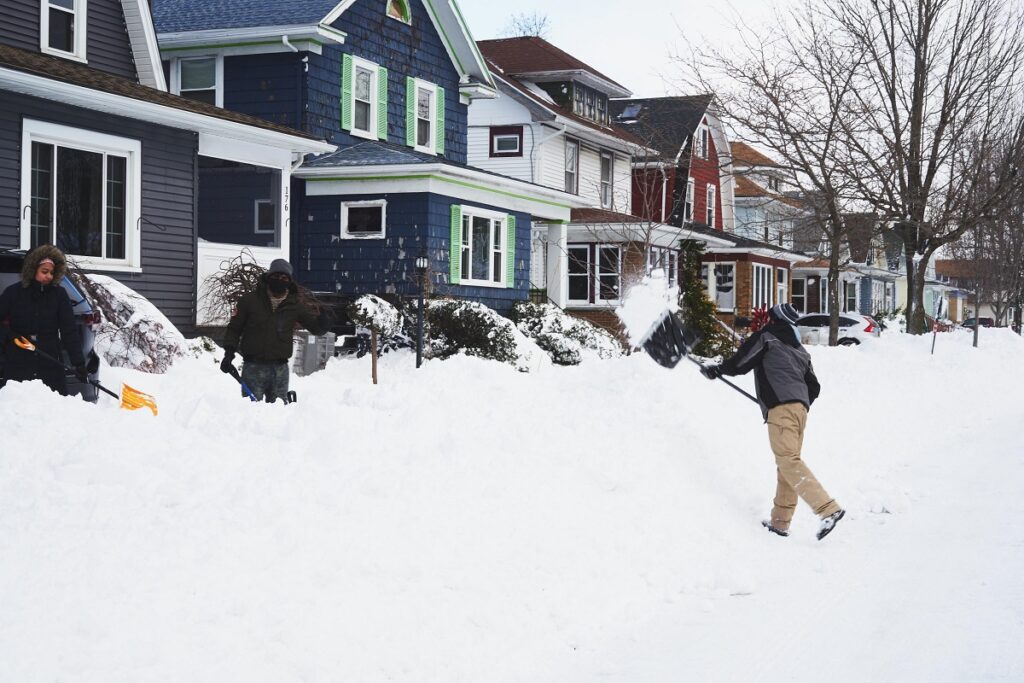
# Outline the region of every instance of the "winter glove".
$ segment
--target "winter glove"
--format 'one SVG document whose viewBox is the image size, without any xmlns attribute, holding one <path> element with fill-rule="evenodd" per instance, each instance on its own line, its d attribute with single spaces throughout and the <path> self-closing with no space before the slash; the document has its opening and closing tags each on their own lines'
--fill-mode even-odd
<svg viewBox="0 0 1024 683">
<path fill-rule="evenodd" d="M 722 375 L 721 365 L 710 365 L 701 367 L 700 373 L 710 380 L 714 380 Z"/>
<path fill-rule="evenodd" d="M 74 373 L 78 379 L 84 382 L 88 380 L 88 371 L 85 365 L 75 365 L 74 368 Z"/>
<path fill-rule="evenodd" d="M 220 366 L 221 371 L 227 374 L 231 374 L 236 371 L 232 362 L 235 356 L 235 350 L 230 347 L 225 347 L 225 354 Z"/>
</svg>

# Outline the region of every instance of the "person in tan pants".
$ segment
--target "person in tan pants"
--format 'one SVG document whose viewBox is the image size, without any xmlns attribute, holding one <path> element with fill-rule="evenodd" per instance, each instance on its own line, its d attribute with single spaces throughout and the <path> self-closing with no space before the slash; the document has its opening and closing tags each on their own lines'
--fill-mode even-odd
<svg viewBox="0 0 1024 683">
<path fill-rule="evenodd" d="M 723 375 L 739 375 L 754 370 L 757 399 L 768 427 L 770 445 L 777 465 L 777 487 L 770 519 L 761 522 L 766 529 L 781 536 L 787 536 L 798 498 L 803 499 L 821 520 L 816 537 L 820 540 L 830 533 L 846 512 L 823 488 L 801 457 L 803 438 L 809 408 L 820 392 L 820 386 L 813 371 L 810 356 L 801 344 L 794 324 L 800 315 L 790 304 L 780 304 L 770 310 L 770 323 L 750 336 L 734 355 L 719 365 L 704 366 L 700 372 L 711 380 Z"/>
</svg>

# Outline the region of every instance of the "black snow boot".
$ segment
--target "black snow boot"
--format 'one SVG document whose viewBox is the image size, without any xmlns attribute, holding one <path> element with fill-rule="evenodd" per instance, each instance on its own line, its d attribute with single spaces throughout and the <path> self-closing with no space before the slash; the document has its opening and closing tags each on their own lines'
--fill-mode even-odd
<svg viewBox="0 0 1024 683">
<path fill-rule="evenodd" d="M 790 531 L 779 529 L 773 526 L 769 520 L 762 520 L 762 526 L 766 528 L 770 532 L 778 535 L 782 537 L 788 537 Z"/>
<path fill-rule="evenodd" d="M 822 540 L 826 536 L 833 530 L 835 526 L 845 515 L 845 511 L 841 509 L 840 510 L 822 519 L 816 536 L 818 540 Z"/>
</svg>

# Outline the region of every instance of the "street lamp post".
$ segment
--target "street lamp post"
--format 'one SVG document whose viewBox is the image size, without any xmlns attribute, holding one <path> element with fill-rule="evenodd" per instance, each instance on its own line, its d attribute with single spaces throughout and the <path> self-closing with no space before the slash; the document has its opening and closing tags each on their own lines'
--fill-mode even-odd
<svg viewBox="0 0 1024 683">
<path fill-rule="evenodd" d="M 416 367 L 419 368 L 422 362 L 423 344 L 424 302 L 425 276 L 429 265 L 429 260 L 426 254 L 425 250 L 421 250 L 420 254 L 415 261 L 415 267 L 417 272 L 418 282 L 418 303 L 417 326 L 417 340 Z"/>
</svg>

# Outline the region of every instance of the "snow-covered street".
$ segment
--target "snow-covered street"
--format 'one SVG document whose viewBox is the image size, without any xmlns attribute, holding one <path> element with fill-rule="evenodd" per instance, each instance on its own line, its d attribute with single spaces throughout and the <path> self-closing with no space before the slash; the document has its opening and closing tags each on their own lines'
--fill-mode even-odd
<svg viewBox="0 0 1024 683">
<path fill-rule="evenodd" d="M 761 681 L 967 681 L 1024 679 L 1024 478 L 1024 340 L 1004 330 L 983 330 L 980 350 L 961 332 L 940 335 L 934 357 L 930 338 L 888 333 L 857 348 L 810 348 L 823 391 L 810 414 L 803 458 L 848 513 L 832 535 L 818 543 L 814 516 L 801 503 L 789 539 L 768 534 L 761 526 L 774 494 L 774 464 L 758 408 L 720 382 L 707 382 L 688 362 L 669 372 L 641 355 L 525 374 L 498 363 L 463 357 L 415 368 L 412 355 L 400 352 L 382 358 L 379 385 L 371 385 L 369 358 L 333 360 L 322 373 L 292 380 L 300 401 L 291 407 L 248 403 L 210 357 L 180 361 L 164 376 L 104 367 L 104 383 L 116 390 L 119 379 L 156 397 L 161 413 L 122 411 L 107 397 L 96 406 L 56 396 L 37 383 L 0 390 L 0 681 L 406 681 L 418 683 Z"/>
</svg>

